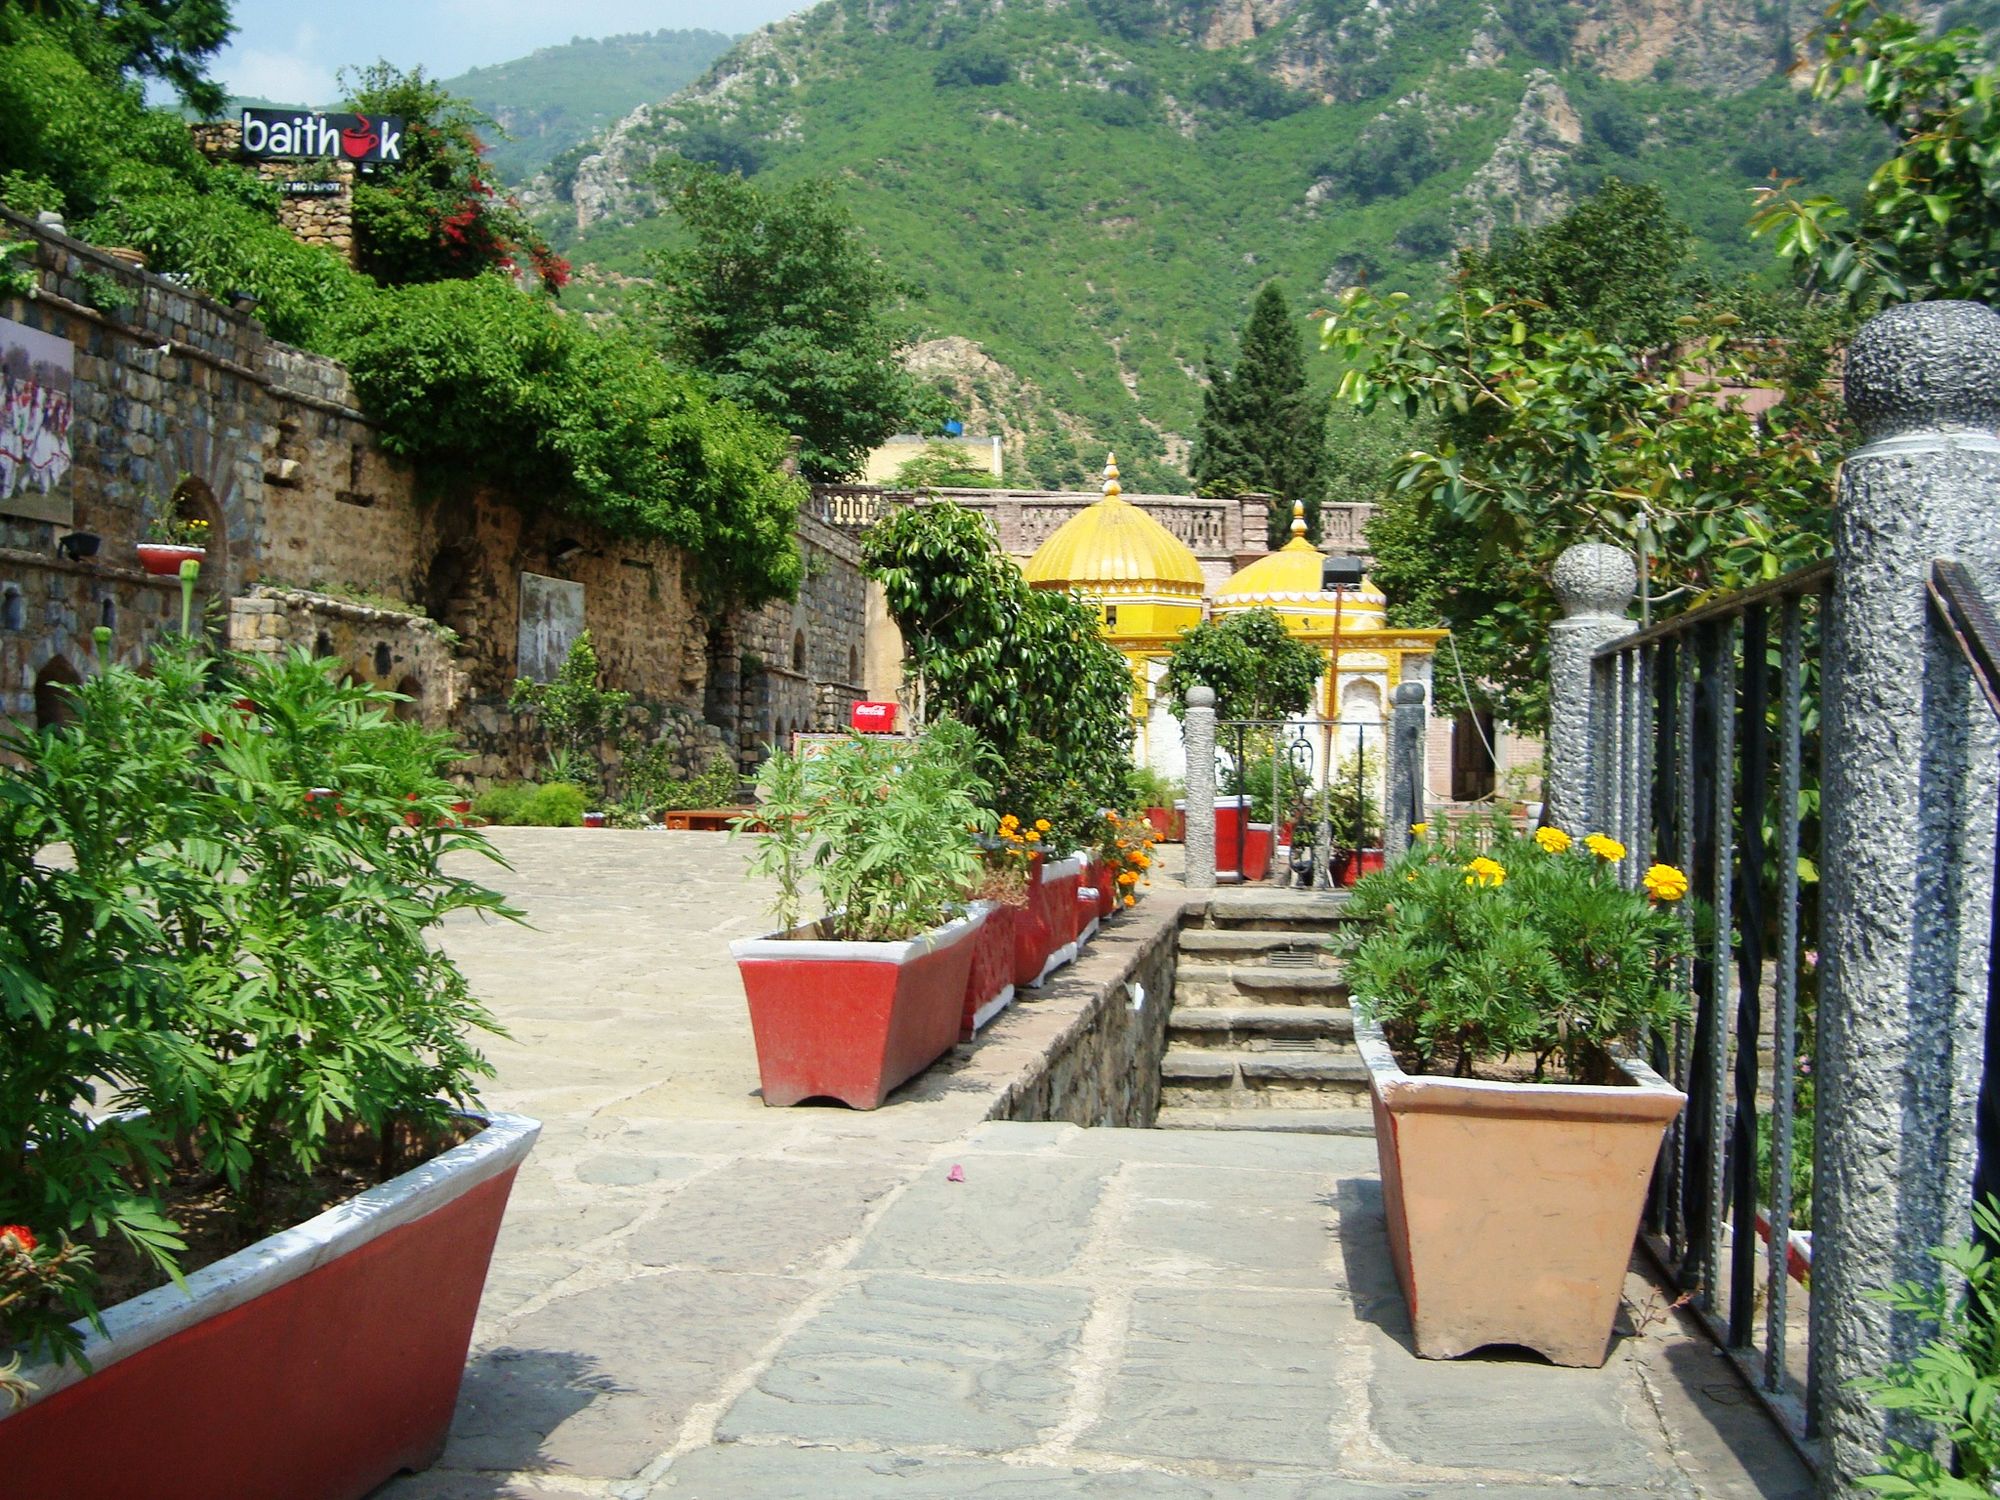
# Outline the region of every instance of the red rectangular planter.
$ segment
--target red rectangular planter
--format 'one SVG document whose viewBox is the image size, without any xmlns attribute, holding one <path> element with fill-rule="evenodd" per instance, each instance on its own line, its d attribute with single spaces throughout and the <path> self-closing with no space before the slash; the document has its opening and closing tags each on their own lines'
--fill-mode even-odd
<svg viewBox="0 0 2000 1500">
<path fill-rule="evenodd" d="M 1031 908 L 1047 930 L 1047 956 L 1041 972 L 1031 984 L 1039 985 L 1056 969 L 1074 960 L 1079 922 L 1077 892 L 1082 886 L 1085 859 L 1080 853 L 1060 859 L 1050 859 L 1038 865 L 1036 881 L 1031 886 Z"/>
<path fill-rule="evenodd" d="M 71 1365 L 26 1371 L 39 1388 L 27 1406 L 0 1414 L 0 1470 L 6 1494 L 54 1500 L 359 1500 L 400 1471 L 428 1467 L 444 1449 L 494 1241 L 518 1166 L 540 1131 L 537 1121 L 494 1114 L 475 1138 L 374 1189 L 188 1276 L 186 1289 L 164 1286 L 107 1310 L 104 1333 L 85 1330 L 89 1374 Z"/>
<path fill-rule="evenodd" d="M 947 1052 L 958 1040 L 964 995 L 983 909 L 916 938 L 900 942 L 843 942 L 814 937 L 822 924 L 806 924 L 790 933 L 731 942 L 749 1006 L 765 1105 L 786 1107 L 812 1098 L 832 1098 L 858 1109 L 876 1109 L 889 1092 Z"/>
<path fill-rule="evenodd" d="M 976 938 L 964 996 L 959 1041 L 968 1041 L 1012 1002 L 1015 993 L 1016 929 L 1020 909 L 999 903 L 979 903 L 989 908 L 984 922 Z"/>
</svg>

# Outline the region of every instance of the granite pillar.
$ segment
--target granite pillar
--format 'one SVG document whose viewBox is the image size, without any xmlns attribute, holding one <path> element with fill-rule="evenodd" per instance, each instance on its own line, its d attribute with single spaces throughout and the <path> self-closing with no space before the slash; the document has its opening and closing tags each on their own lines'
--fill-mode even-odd
<svg viewBox="0 0 2000 1500">
<path fill-rule="evenodd" d="M 1188 690 L 1184 724 L 1187 767 L 1185 781 L 1185 884 L 1192 889 L 1210 889 L 1216 885 L 1215 844 L 1215 749 L 1216 720 L 1214 691 L 1198 684 Z"/>
<path fill-rule="evenodd" d="M 1386 857 L 1392 861 L 1409 847 L 1411 825 L 1425 819 L 1423 804 L 1426 724 L 1425 691 L 1421 682 L 1403 682 L 1394 689 L 1388 734 L 1387 799 L 1383 820 Z"/>
<path fill-rule="evenodd" d="M 1557 558 L 1550 576 L 1565 616 L 1550 626 L 1550 710 L 1546 762 L 1546 822 L 1579 837 L 1607 825 L 1601 787 L 1603 755 L 1617 741 L 1598 691 L 1593 662 L 1595 651 L 1635 629 L 1625 613 L 1637 591 L 1637 570 L 1629 553 L 1603 543 L 1582 543 L 1569 547 Z"/>
</svg>

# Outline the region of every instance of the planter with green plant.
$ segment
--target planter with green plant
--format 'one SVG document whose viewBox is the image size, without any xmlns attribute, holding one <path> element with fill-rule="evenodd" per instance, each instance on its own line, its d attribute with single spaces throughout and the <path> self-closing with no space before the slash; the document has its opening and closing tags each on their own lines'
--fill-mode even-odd
<svg viewBox="0 0 2000 1500">
<path fill-rule="evenodd" d="M 823 1096 L 866 1110 L 947 1051 L 958 1038 L 974 942 L 987 910 L 967 908 L 965 893 L 980 877 L 981 751 L 971 732 L 953 720 L 940 720 L 913 744 L 858 734 L 820 747 L 810 758 L 776 749 L 760 772 L 758 828 L 737 824 L 755 840 L 751 871 L 776 880 L 778 932 L 730 944 L 746 990 L 766 1105 L 788 1105 Z M 825 915 L 805 921 L 809 885 Z"/>
<path fill-rule="evenodd" d="M 149 521 L 147 539 L 136 544 L 138 558 L 145 571 L 156 576 L 177 576 L 185 561 L 203 562 L 206 558 L 209 526 L 205 520 L 167 515 Z"/>
<path fill-rule="evenodd" d="M 90 1500 L 146 1489 L 184 1495 L 361 1497 L 399 1470 L 429 1464 L 445 1442 L 488 1260 L 514 1174 L 539 1127 L 478 1109 L 473 1085 L 489 1070 L 468 1039 L 492 1021 L 424 931 L 461 910 L 511 916 L 495 894 L 445 868 L 452 856 L 492 852 L 451 816 L 460 792 L 442 774 L 460 753 L 445 739 L 396 720 L 389 696 L 335 681 L 310 658 L 213 657 L 191 642 L 156 649 L 148 674 L 109 662 L 76 690 L 66 726 L 11 736 L 0 789 L 0 1380 L 0 1466 L 11 1492 Z M 334 790 L 341 813 L 323 817 L 319 787 Z M 52 843 L 68 846 L 65 862 L 37 858 Z"/>
<path fill-rule="evenodd" d="M 1369 1072 L 1392 1257 L 1409 1305 L 1418 1354 L 1449 1358 L 1495 1342 L 1525 1345 L 1564 1365 L 1602 1365 L 1659 1140 L 1685 1101 L 1629 1049 L 1686 1016 L 1674 976 L 1693 948 L 1679 903 L 1688 887 L 1679 870 L 1654 865 L 1637 891 L 1619 885 L 1614 867 L 1624 848 L 1598 834 L 1577 847 L 1558 829 L 1525 840 L 1495 828 L 1489 844 L 1420 840 L 1404 858 L 1357 883 L 1348 912 L 1359 920 L 1345 967 L 1356 1010 L 1356 1039 Z"/>
<path fill-rule="evenodd" d="M 983 850 L 983 873 L 969 894 L 988 911 L 976 940 L 964 998 L 960 1040 L 968 1041 L 1012 1003 L 1017 993 L 1016 976 L 1019 929 L 1029 909 L 1029 879 L 1035 872 L 1033 856 L 1020 844 L 993 837 Z"/>
</svg>

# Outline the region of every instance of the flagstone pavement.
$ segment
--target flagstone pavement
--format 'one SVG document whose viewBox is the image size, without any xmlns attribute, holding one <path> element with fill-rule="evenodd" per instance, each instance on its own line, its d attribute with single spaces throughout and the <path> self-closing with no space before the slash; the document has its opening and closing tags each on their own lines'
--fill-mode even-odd
<svg viewBox="0 0 2000 1500">
<path fill-rule="evenodd" d="M 1728 1368 L 1641 1275 L 1628 1280 L 1627 1333 L 1602 1371 L 1557 1370 L 1530 1356 L 1419 1361 L 1387 1256 L 1372 1141 L 1292 1135 L 1099 1129 L 986 1121 L 1003 1060 L 1034 1040 L 1034 999 L 878 1111 L 764 1108 L 728 939 L 763 930 L 765 890 L 744 877 L 742 848 L 715 834 L 501 829 L 495 839 L 515 867 L 489 873 L 534 925 L 457 923 L 444 939 L 511 1033 L 489 1049 L 499 1073 L 488 1100 L 545 1122 L 502 1229 L 449 1448 L 435 1469 L 389 1483 L 375 1500 L 736 1500 L 741 1497 L 1411 1500 L 1434 1496 L 1807 1500 L 1811 1482 Z M 1180 893 L 1164 886 L 1120 923 L 1165 919 Z M 1117 923 L 1077 975 L 1116 960 Z"/>
</svg>

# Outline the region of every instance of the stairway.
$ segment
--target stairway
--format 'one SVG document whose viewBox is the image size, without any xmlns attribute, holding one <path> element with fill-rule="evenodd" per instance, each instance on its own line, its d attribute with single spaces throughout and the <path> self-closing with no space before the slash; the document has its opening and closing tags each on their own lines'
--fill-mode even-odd
<svg viewBox="0 0 2000 1500">
<path fill-rule="evenodd" d="M 1365 1069 L 1355 1049 L 1346 985 L 1328 941 L 1343 918 L 1345 894 L 1236 887 L 1217 891 L 1209 902 L 1189 904 L 1183 914 L 1167 1049 L 1162 1061 L 1159 1128 L 1265 1130 L 1350 1135 L 1374 1133 Z"/>
</svg>

